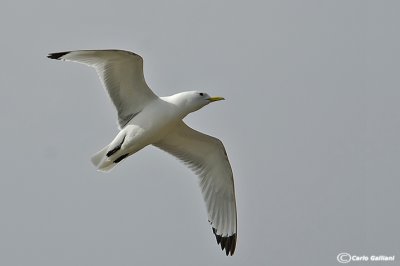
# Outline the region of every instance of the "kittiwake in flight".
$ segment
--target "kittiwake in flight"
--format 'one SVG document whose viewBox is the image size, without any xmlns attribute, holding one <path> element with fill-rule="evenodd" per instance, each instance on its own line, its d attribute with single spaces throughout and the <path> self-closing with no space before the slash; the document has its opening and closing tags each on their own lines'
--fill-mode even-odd
<svg viewBox="0 0 400 266">
<path fill-rule="evenodd" d="M 233 173 L 224 146 L 220 140 L 195 130 L 186 125 L 182 120 L 187 115 L 213 102 L 225 99 L 221 97 L 210 97 L 207 93 L 195 91 L 188 91 L 165 97 L 158 97 L 147 85 L 144 78 L 142 57 L 132 52 L 120 50 L 81 50 L 53 53 L 49 54 L 48 58 L 85 64 L 94 68 L 117 110 L 120 131 L 111 142 L 90 159 L 99 171 L 109 171 L 126 158 L 142 149 L 148 145 L 153 145 L 167 152 L 181 160 L 198 175 L 200 188 L 207 208 L 208 218 L 218 243 L 227 255 L 233 255 L 236 246 L 237 234 L 237 217 Z"/>
</svg>

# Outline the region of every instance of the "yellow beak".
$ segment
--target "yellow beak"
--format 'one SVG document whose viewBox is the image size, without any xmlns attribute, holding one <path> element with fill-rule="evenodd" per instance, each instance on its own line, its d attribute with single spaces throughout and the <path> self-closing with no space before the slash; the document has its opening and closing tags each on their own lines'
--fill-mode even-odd
<svg viewBox="0 0 400 266">
<path fill-rule="evenodd" d="M 210 97 L 208 100 L 211 102 L 220 101 L 221 100 L 225 100 L 225 98 L 221 97 Z"/>
</svg>

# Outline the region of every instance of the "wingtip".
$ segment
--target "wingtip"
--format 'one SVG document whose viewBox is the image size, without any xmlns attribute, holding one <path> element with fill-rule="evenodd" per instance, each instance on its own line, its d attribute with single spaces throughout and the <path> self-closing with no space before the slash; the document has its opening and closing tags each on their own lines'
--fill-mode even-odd
<svg viewBox="0 0 400 266">
<path fill-rule="evenodd" d="M 48 58 L 53 59 L 60 60 L 62 56 L 63 56 L 69 53 L 69 51 L 65 52 L 63 52 L 51 53 L 47 55 Z"/>
<path fill-rule="evenodd" d="M 221 250 L 225 250 L 226 255 L 229 256 L 229 255 L 232 256 L 233 255 L 235 251 L 236 243 L 237 238 L 236 233 L 230 236 L 224 237 L 220 235 L 217 234 L 217 230 L 213 227 L 212 229 L 217 241 L 217 245 L 218 243 L 221 247 Z"/>
</svg>

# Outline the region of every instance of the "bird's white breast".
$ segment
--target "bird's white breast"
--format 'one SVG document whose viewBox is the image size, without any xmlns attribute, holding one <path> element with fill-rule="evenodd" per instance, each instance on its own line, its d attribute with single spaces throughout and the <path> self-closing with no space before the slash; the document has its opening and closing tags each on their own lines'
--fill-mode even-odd
<svg viewBox="0 0 400 266">
<path fill-rule="evenodd" d="M 140 137 L 147 141 L 149 145 L 159 140 L 169 133 L 179 121 L 183 118 L 178 109 L 177 106 L 166 101 L 161 99 L 156 99 L 150 103 L 126 125 L 125 130 L 136 131 L 135 134 L 138 134 L 138 130 L 140 133 Z"/>
</svg>

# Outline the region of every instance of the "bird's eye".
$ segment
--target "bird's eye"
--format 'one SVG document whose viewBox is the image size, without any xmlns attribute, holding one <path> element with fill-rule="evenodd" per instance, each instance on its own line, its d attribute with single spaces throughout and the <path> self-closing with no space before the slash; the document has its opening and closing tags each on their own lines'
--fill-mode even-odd
<svg viewBox="0 0 400 266">
<path fill-rule="evenodd" d="M 200 97 L 201 96 L 205 95 L 203 93 L 199 93 Z"/>
</svg>

